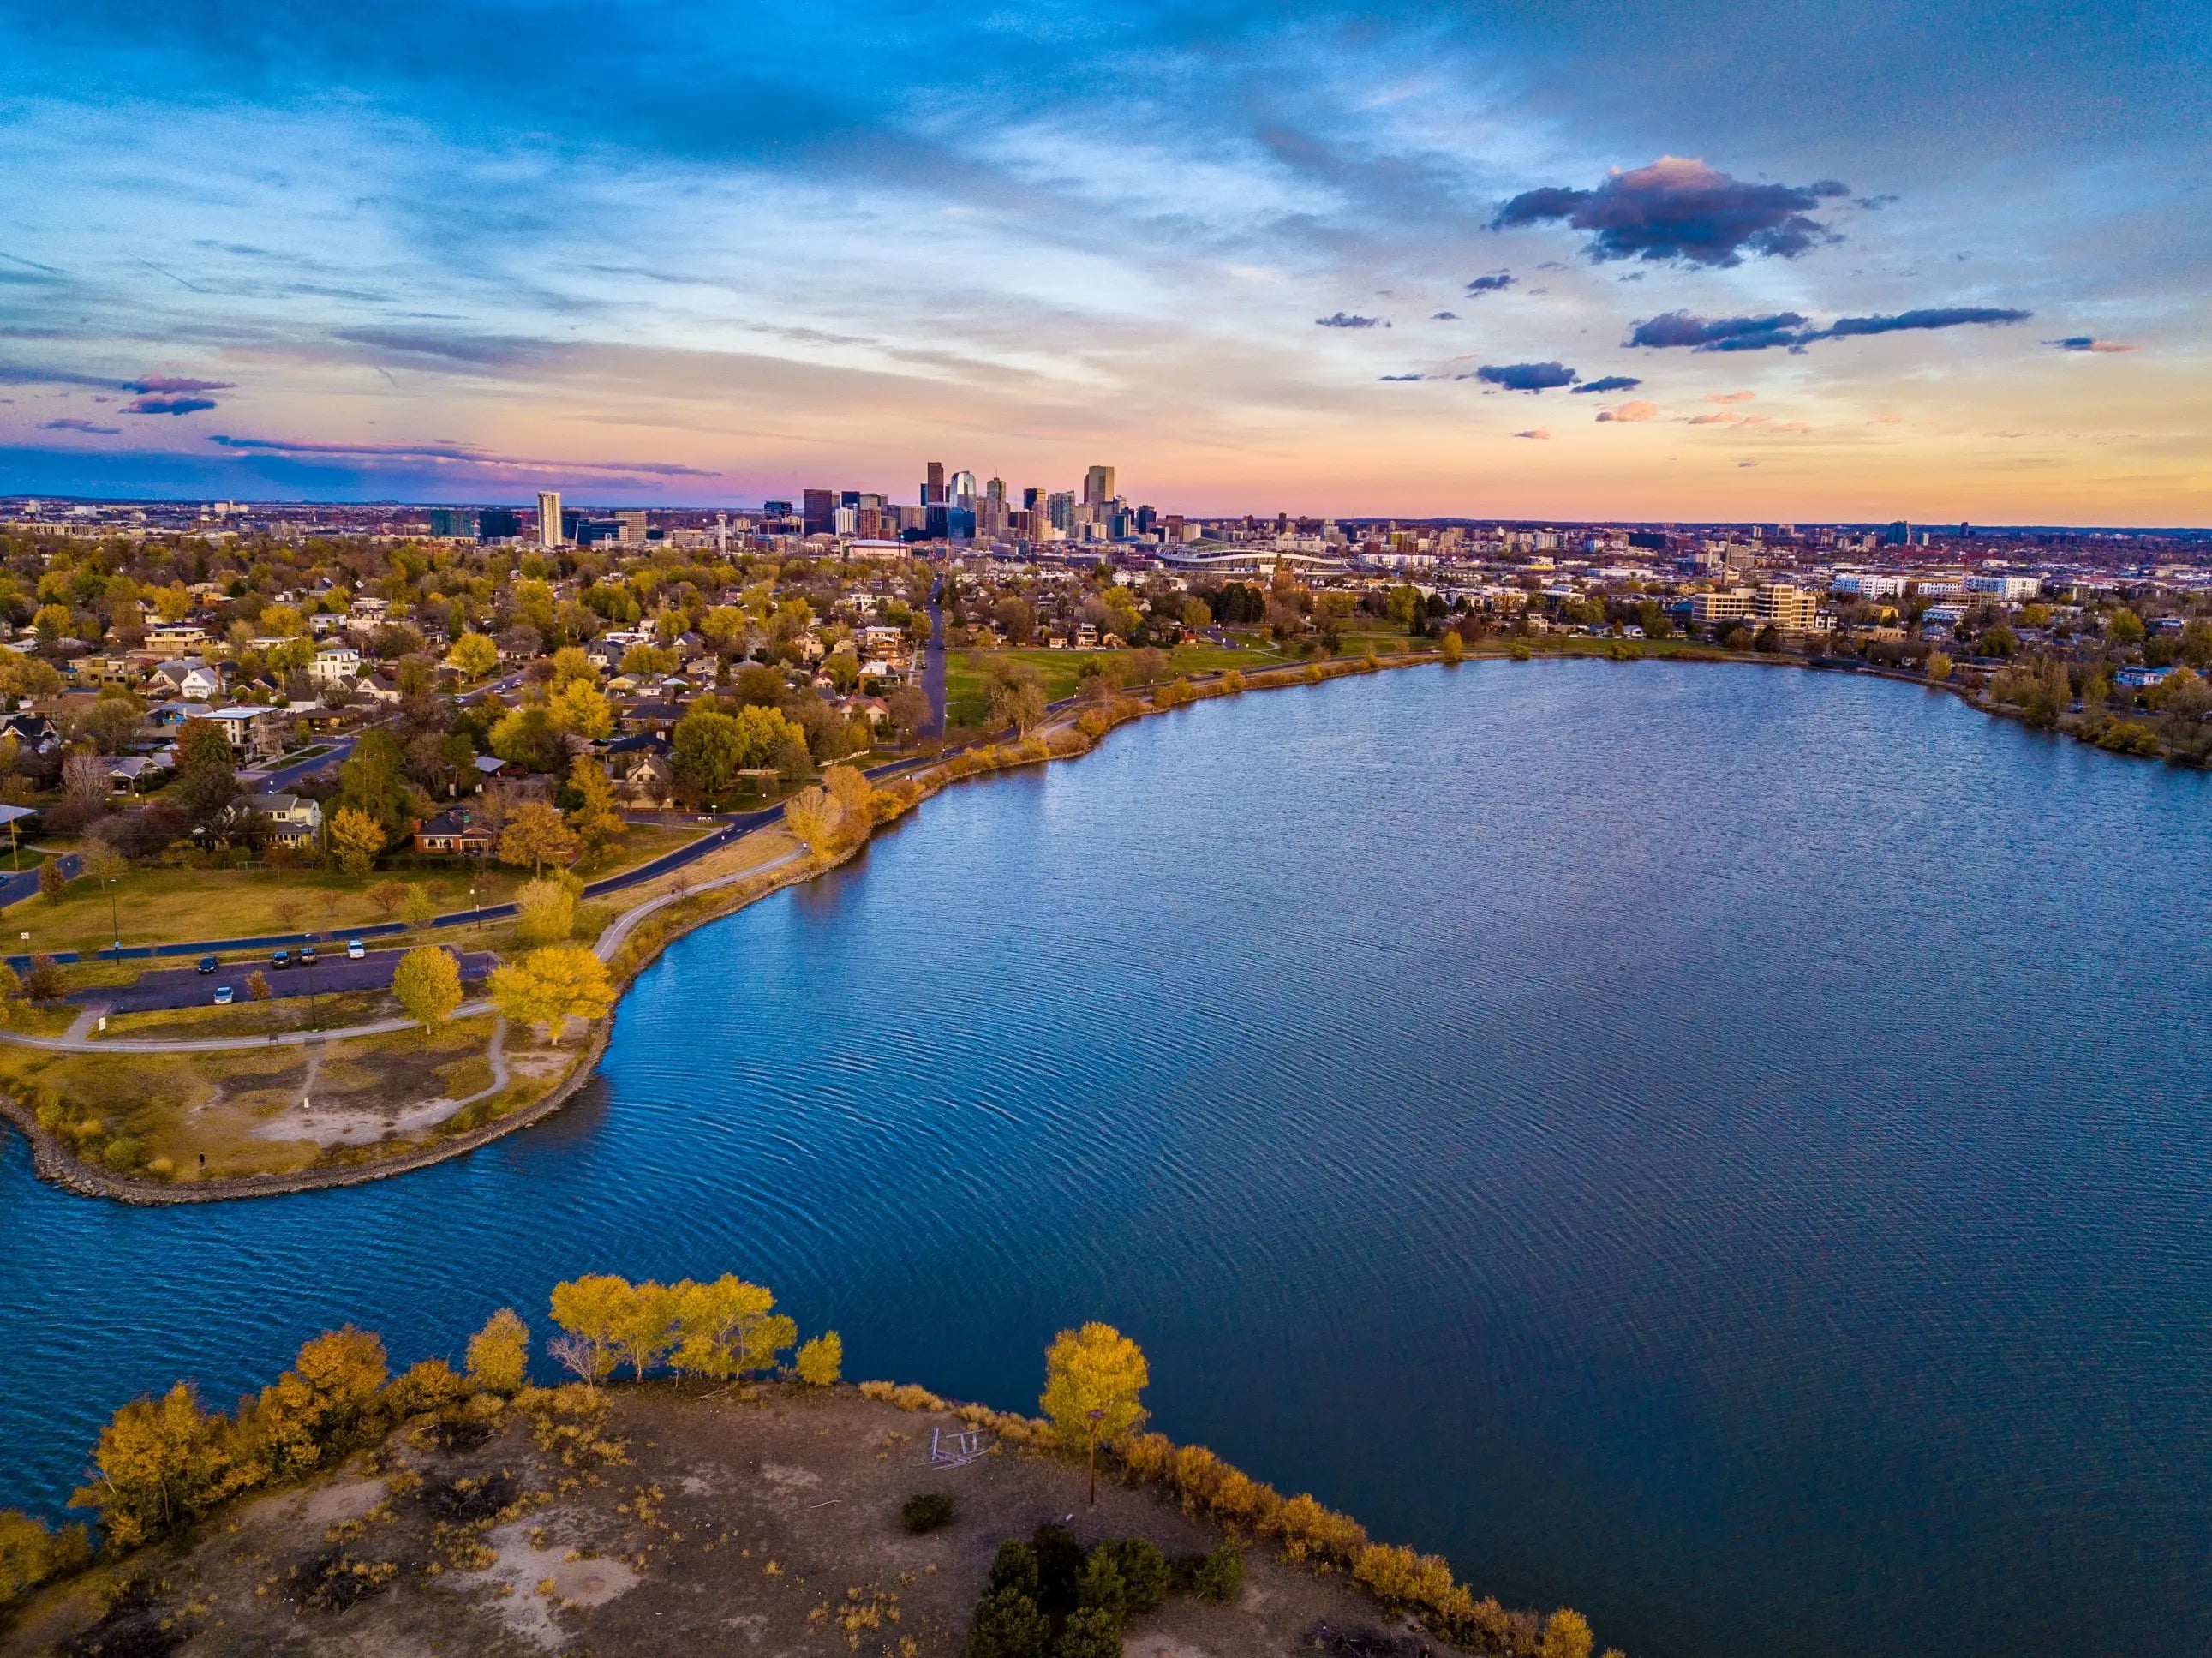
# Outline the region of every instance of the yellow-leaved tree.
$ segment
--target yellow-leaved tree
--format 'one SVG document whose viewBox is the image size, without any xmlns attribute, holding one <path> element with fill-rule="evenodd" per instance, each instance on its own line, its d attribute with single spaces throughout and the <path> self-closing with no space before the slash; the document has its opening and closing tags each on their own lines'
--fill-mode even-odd
<svg viewBox="0 0 2212 1658">
<path fill-rule="evenodd" d="M 465 680 L 472 681 L 483 678 L 496 668 L 498 661 L 497 647 L 484 635 L 465 630 L 454 641 L 446 659 Z"/>
<path fill-rule="evenodd" d="M 545 863 L 564 865 L 575 859 L 581 846 L 553 805 L 532 799 L 516 807 L 507 818 L 497 845 L 500 861 L 513 866 L 531 865 L 534 875 L 542 874 Z"/>
<path fill-rule="evenodd" d="M 586 756 L 578 756 L 572 763 L 568 780 L 578 803 L 568 814 L 567 821 L 589 853 L 597 854 L 622 836 L 627 827 L 617 805 L 615 789 L 605 767 Z"/>
<path fill-rule="evenodd" d="M 468 1342 L 465 1361 L 467 1376 L 483 1390 L 508 1395 L 519 1390 L 526 1382 L 529 1353 L 529 1332 L 526 1324 L 513 1309 L 501 1308 Z"/>
<path fill-rule="evenodd" d="M 549 1342 L 548 1350 L 554 1358 L 586 1384 L 593 1387 L 611 1375 L 618 1361 L 617 1345 L 620 1322 L 630 1303 L 632 1288 L 625 1279 L 610 1274 L 589 1274 L 556 1284 L 550 1293 L 550 1315 L 564 1333 Z"/>
<path fill-rule="evenodd" d="M 425 944 L 408 951 L 394 970 L 392 989 L 408 1015 L 426 1029 L 435 1028 L 449 1017 L 462 1000 L 462 986 L 459 968 L 451 954 L 442 947 Z"/>
<path fill-rule="evenodd" d="M 795 1368 L 800 1382 L 809 1386 L 825 1388 L 836 1384 L 842 1373 L 842 1337 L 835 1331 L 828 1331 L 802 1345 L 797 1353 Z"/>
<path fill-rule="evenodd" d="M 514 899 L 519 913 L 519 926 L 525 938 L 534 944 L 550 944 L 568 938 L 573 931 L 576 903 L 574 893 L 562 881 L 540 878 L 526 883 L 517 892 Z"/>
<path fill-rule="evenodd" d="M 612 713 L 604 694 L 588 679 L 573 679 L 556 685 L 547 695 L 545 702 L 547 719 L 556 732 L 594 739 L 606 737 L 612 729 Z"/>
<path fill-rule="evenodd" d="M 1092 1321 L 1078 1329 L 1060 1331 L 1048 1349 L 1046 1385 L 1039 1402 L 1064 1448 L 1085 1450 L 1091 1464 L 1091 1502 L 1096 1503 L 1096 1450 L 1100 1443 L 1114 1444 L 1135 1430 L 1147 1417 L 1139 1398 L 1149 1378 L 1147 1363 L 1138 1345 L 1104 1322 Z"/>
<path fill-rule="evenodd" d="M 797 1340 L 797 1326 L 789 1317 L 774 1313 L 775 1294 L 766 1288 L 728 1274 L 708 1283 L 685 1282 L 677 1286 L 678 1342 L 670 1363 L 681 1374 L 724 1380 L 775 1367 L 777 1354 Z"/>
<path fill-rule="evenodd" d="M 148 1397 L 121 1406 L 103 1430 L 93 1458 L 98 1478 L 71 1495 L 70 1505 L 97 1509 L 105 1541 L 117 1551 L 135 1548 L 209 1508 L 227 1486 L 234 1464 L 231 1425 L 222 1417 L 204 1412 L 190 1385 L 179 1382 L 158 1400 Z"/>
<path fill-rule="evenodd" d="M 544 1025 L 550 1042 L 558 1046 L 569 1017 L 593 1020 L 602 1017 L 614 1003 L 614 991 L 605 964 L 588 948 L 579 945 L 556 945 L 532 951 L 518 963 L 501 965 L 492 972 L 489 990 L 495 1005 L 510 1019 L 527 1026 Z"/>
<path fill-rule="evenodd" d="M 58 1533 L 50 1531 L 45 1522 L 21 1511 L 11 1509 L 0 1511 L 0 1607 L 53 1575 L 79 1568 L 89 1559 L 90 1549 L 85 1527 L 68 1527 Z"/>
<path fill-rule="evenodd" d="M 330 853 L 345 873 L 358 878 L 368 875 L 386 843 L 385 830 L 371 815 L 350 806 L 340 806 L 331 815 L 325 827 L 325 837 Z"/>
<path fill-rule="evenodd" d="M 785 827 L 811 851 L 818 853 L 830 843 L 842 817 L 837 803 L 820 786 L 811 786 L 799 792 L 785 805 L 784 818 Z"/>
<path fill-rule="evenodd" d="M 282 1480 L 321 1465 L 327 1452 L 346 1448 L 363 1424 L 389 1372 L 386 1351 L 380 1337 L 349 1325 L 313 1339 L 302 1345 L 293 1368 L 264 1389 L 240 1418 L 240 1430 L 254 1447 L 267 1479 Z"/>
</svg>

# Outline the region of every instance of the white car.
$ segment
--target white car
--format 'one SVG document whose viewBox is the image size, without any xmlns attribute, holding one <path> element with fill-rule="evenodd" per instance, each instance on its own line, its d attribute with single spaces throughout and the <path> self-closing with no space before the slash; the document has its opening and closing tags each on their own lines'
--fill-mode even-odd
<svg viewBox="0 0 2212 1658">
<path fill-rule="evenodd" d="M 345 952 L 348 959 L 354 960 L 364 959 L 366 951 L 362 942 L 359 938 L 347 939 Z"/>
<path fill-rule="evenodd" d="M 216 987 L 213 999 L 216 1005 L 230 1005 L 234 1000 L 234 991 L 233 987 L 226 985 Z"/>
</svg>

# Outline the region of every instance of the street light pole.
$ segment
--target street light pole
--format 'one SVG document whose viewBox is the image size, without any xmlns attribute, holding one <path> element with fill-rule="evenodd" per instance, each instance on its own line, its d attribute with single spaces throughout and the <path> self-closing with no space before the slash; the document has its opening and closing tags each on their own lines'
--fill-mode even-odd
<svg viewBox="0 0 2212 1658">
<path fill-rule="evenodd" d="M 1097 1503 L 1096 1454 L 1099 1428 L 1105 1413 L 1103 1408 L 1094 1408 L 1086 1413 L 1090 1426 L 1089 1448 L 1089 1486 L 1088 1506 L 1095 1509 Z"/>
</svg>

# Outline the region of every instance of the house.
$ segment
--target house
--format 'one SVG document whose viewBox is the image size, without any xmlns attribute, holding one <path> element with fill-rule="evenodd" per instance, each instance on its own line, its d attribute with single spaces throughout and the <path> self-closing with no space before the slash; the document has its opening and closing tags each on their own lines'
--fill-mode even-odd
<svg viewBox="0 0 2212 1658">
<path fill-rule="evenodd" d="M 282 752 L 289 722 L 283 708 L 239 705 L 214 709 L 207 717 L 227 732 L 234 754 L 270 759 Z"/>
<path fill-rule="evenodd" d="M 317 651 L 308 670 L 310 678 L 318 685 L 331 685 L 359 677 L 362 661 L 360 653 L 349 645 L 325 646 Z"/>
<path fill-rule="evenodd" d="M 2150 688 L 2161 683 L 2175 671 L 2172 667 L 2127 666 L 2117 670 L 2112 677 L 2117 686 L 2139 689 Z"/>
<path fill-rule="evenodd" d="M 656 700 L 638 701 L 622 712 L 621 720 L 625 727 L 631 730 L 659 732 L 667 731 L 684 717 L 685 710 L 682 704 Z"/>
<path fill-rule="evenodd" d="M 496 839 L 493 829 L 469 808 L 455 806 L 419 823 L 413 836 L 414 850 L 424 853 L 489 856 Z"/>
<path fill-rule="evenodd" d="M 194 657 L 182 657 L 165 662 L 154 671 L 154 682 L 180 701 L 198 702 L 209 701 L 222 694 L 223 682 L 220 671 Z"/>
<path fill-rule="evenodd" d="M 105 763 L 112 793 L 128 793 L 135 792 L 149 774 L 156 774 L 162 768 L 157 761 L 143 756 L 119 756 L 107 759 Z"/>
<path fill-rule="evenodd" d="M 21 750 L 34 753 L 50 753 L 64 746 L 56 727 L 44 716 L 31 712 L 22 712 L 0 716 L 0 738 L 13 738 Z"/>
<path fill-rule="evenodd" d="M 672 768 L 665 753 L 651 746 L 635 751 L 618 772 L 620 785 L 625 797 L 639 805 L 657 805 L 665 803 L 671 797 L 673 780 Z"/>
<path fill-rule="evenodd" d="M 321 805 L 309 798 L 287 793 L 274 793 L 250 797 L 244 804 L 267 822 L 271 842 L 293 848 L 312 844 L 319 836 L 322 821 Z"/>
<path fill-rule="evenodd" d="M 188 622 L 157 623 L 147 628 L 144 648 L 165 659 L 195 658 L 212 642 L 207 629 L 200 624 Z"/>
</svg>

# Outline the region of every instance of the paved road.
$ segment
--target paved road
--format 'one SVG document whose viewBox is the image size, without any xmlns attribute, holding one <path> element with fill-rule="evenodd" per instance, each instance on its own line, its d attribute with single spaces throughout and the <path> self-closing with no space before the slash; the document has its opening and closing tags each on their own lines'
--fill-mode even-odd
<svg viewBox="0 0 2212 1658">
<path fill-rule="evenodd" d="M 36 895 L 40 872 L 33 868 L 8 873 L 0 881 L 0 908 Z M 58 859 L 61 872 L 64 878 L 73 879 L 83 872 L 81 855 L 71 853 Z"/>
<path fill-rule="evenodd" d="M 920 665 L 921 688 L 929 700 L 930 710 L 928 726 L 917 734 L 923 740 L 942 741 L 946 726 L 946 660 L 945 624 L 940 598 L 942 580 L 933 591 L 927 606 L 933 626 L 932 636 L 923 647 Z"/>
<path fill-rule="evenodd" d="M 264 794 L 286 792 L 300 780 L 327 769 L 334 769 L 349 756 L 358 738 L 355 735 L 329 739 L 314 745 L 326 751 L 269 772 L 258 786 L 258 792 Z"/>
<path fill-rule="evenodd" d="M 216 988 L 228 984 L 243 1002 L 247 975 L 257 969 L 264 973 L 274 999 L 295 998 L 387 987 L 404 952 L 397 950 L 370 952 L 359 960 L 348 960 L 341 951 L 323 955 L 313 969 L 274 969 L 259 956 L 225 963 L 216 973 L 203 975 L 195 969 L 161 969 L 143 974 L 132 986 L 76 992 L 69 999 L 112 1014 L 199 1006 L 211 1003 Z M 489 951 L 460 954 L 461 973 L 465 982 L 487 978 L 498 959 Z"/>
</svg>

